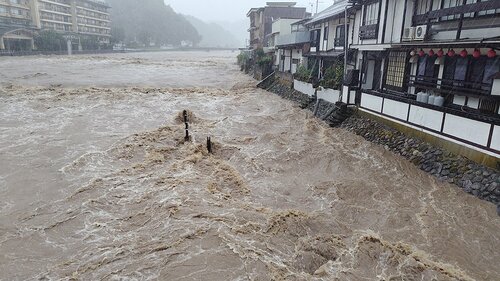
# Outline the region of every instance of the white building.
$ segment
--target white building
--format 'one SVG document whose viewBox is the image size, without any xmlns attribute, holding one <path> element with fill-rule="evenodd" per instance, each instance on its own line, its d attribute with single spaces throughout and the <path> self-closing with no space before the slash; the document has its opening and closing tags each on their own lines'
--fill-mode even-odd
<svg viewBox="0 0 500 281">
<path fill-rule="evenodd" d="M 304 52 L 308 52 L 309 49 L 310 33 L 304 24 L 308 19 L 298 21 L 294 20 L 286 26 L 281 25 L 281 29 L 286 31 L 280 33 L 276 39 L 275 64 L 276 69 L 282 72 L 288 72 L 292 74 L 296 73 L 298 66 L 302 64 L 307 65 L 307 60 L 303 55 Z M 274 24 L 273 29 L 274 31 Z"/>
<path fill-rule="evenodd" d="M 349 48 L 357 51 L 356 69 L 360 71 L 360 83 L 357 88 L 359 106 L 362 110 L 424 133 L 494 157 L 500 156 L 500 89 L 494 81 L 496 75 L 500 70 L 500 31 L 498 19 L 500 12 L 500 1 L 413 0 L 383 0 L 379 1 L 357 1 L 353 4 L 355 12 L 351 30 L 353 41 Z"/>
<path fill-rule="evenodd" d="M 454 147 L 456 152 L 480 161 L 500 157 L 500 148 L 500 1 L 496 0 L 352 0 L 339 1 L 306 23 L 310 31 L 309 49 L 302 54 L 309 59 L 309 68 L 314 60 L 319 66 L 319 78 L 324 74 L 320 72 L 348 54 L 344 64 L 346 74 L 340 99 L 347 104 L 356 105 L 364 112 L 384 119 L 400 129 L 411 132 L 448 147 Z M 307 90 L 311 86 L 300 85 Z M 348 52 L 343 48 L 348 45 Z"/>
</svg>

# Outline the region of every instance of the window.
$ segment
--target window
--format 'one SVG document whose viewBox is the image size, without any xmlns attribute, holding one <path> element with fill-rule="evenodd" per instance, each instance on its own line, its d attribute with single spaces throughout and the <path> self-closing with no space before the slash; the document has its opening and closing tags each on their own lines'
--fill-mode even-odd
<svg viewBox="0 0 500 281">
<path fill-rule="evenodd" d="M 432 0 L 422 0 L 417 2 L 416 13 L 417 15 L 421 15 L 426 13 L 432 9 Z"/>
<path fill-rule="evenodd" d="M 443 0 L 441 7 L 442 9 L 454 7 L 462 5 L 463 0 Z M 441 17 L 442 22 L 443 21 L 452 20 L 460 18 L 460 15 L 449 15 L 451 16 L 447 16 Z"/>
<path fill-rule="evenodd" d="M 335 37 L 334 46 L 344 46 L 345 44 L 345 27 L 344 25 L 340 25 L 336 27 L 336 32 Z"/>
<path fill-rule="evenodd" d="M 386 86 L 393 87 L 400 89 L 404 88 L 404 82 L 406 66 L 407 52 L 390 52 L 388 59 L 388 63 L 386 77 L 386 83 L 385 81 Z"/>
<path fill-rule="evenodd" d="M 329 36 L 329 26 L 325 26 L 327 27 L 324 27 L 324 40 L 327 41 Z"/>
<path fill-rule="evenodd" d="M 443 77 L 443 85 L 465 87 L 471 89 L 475 89 L 489 91 L 493 82 L 492 76 L 500 71 L 500 58 L 489 58 L 485 56 L 476 59 L 469 56 L 465 58 L 457 56 L 452 58 L 446 56 Z"/>
<path fill-rule="evenodd" d="M 315 30 L 311 30 L 310 35 L 311 48 L 312 47 L 319 47 L 320 28 Z"/>
<path fill-rule="evenodd" d="M 373 2 L 373 3 L 365 5 L 364 16 L 363 25 L 373 25 L 378 24 L 379 10 L 379 2 Z"/>
<path fill-rule="evenodd" d="M 437 56 L 430 57 L 426 55 L 424 56 L 419 58 L 417 70 L 417 81 L 422 81 L 431 84 L 425 84 L 428 86 L 436 85 L 438 73 L 439 73 L 439 65 L 435 65 L 436 57 Z"/>
<path fill-rule="evenodd" d="M 0 7 L 0 14 L 6 14 L 7 13 L 7 9 L 5 7 L 1 6 Z"/>
</svg>

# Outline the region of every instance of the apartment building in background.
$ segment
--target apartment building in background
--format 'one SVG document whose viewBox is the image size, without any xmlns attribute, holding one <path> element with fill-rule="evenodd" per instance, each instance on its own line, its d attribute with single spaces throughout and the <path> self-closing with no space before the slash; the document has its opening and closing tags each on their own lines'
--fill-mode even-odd
<svg viewBox="0 0 500 281">
<path fill-rule="evenodd" d="M 75 49 L 82 49 L 81 40 L 96 40 L 101 45 L 106 45 L 110 43 L 111 29 L 110 7 L 105 2 L 94 0 L 0 0 L 0 49 L 15 50 L 31 50 L 35 48 L 33 38 L 36 32 L 46 30 L 54 30 L 64 35 Z"/>
<path fill-rule="evenodd" d="M 300 7 L 296 7 L 297 2 L 267 2 L 265 7 L 257 8 L 252 8 L 247 14 L 247 16 L 250 20 L 250 28 L 247 30 L 250 34 L 249 48 L 254 49 L 268 47 L 269 40 L 272 35 L 273 26 L 273 22 L 279 19 L 294 19 L 298 20 L 306 18 L 310 16 L 306 8 Z"/>
</svg>

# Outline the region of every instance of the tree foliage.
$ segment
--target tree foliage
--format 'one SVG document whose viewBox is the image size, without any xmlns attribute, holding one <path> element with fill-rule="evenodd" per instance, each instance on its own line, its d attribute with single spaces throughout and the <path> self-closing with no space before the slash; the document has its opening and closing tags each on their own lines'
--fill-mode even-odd
<svg viewBox="0 0 500 281">
<path fill-rule="evenodd" d="M 51 30 L 45 30 L 39 32 L 34 38 L 35 45 L 37 50 L 44 51 L 63 51 L 67 49 L 67 45 L 66 41 L 63 36 L 59 33 L 55 31 Z"/>
<path fill-rule="evenodd" d="M 296 73 L 294 74 L 294 78 L 300 81 L 309 83 L 311 79 L 312 73 L 308 68 L 302 65 L 300 65 L 297 69 Z"/>
<path fill-rule="evenodd" d="M 320 85 L 326 88 L 330 88 L 332 89 L 339 90 L 342 86 L 344 69 L 343 64 L 339 63 L 337 63 L 326 69 L 325 73 L 322 80 L 321 81 Z"/>
<path fill-rule="evenodd" d="M 112 34 L 114 34 L 114 41 L 122 39 L 125 43 L 134 42 L 140 43 L 149 46 L 150 44 L 161 45 L 165 44 L 180 45 L 182 41 L 189 41 L 196 45 L 201 39 L 197 31 L 183 16 L 176 13 L 171 7 L 164 4 L 163 0 L 107 0 L 111 6 L 112 20 Z M 123 34 L 120 34 L 121 30 L 123 30 Z"/>
</svg>

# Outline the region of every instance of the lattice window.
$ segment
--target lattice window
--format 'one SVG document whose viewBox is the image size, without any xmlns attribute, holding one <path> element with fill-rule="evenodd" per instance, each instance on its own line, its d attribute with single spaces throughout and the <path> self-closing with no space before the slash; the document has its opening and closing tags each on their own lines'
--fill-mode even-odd
<svg viewBox="0 0 500 281">
<path fill-rule="evenodd" d="M 404 84 L 405 75 L 406 63 L 407 52 L 390 52 L 388 59 L 387 73 L 386 78 L 386 85 L 388 86 L 395 87 L 401 89 L 403 88 Z"/>
</svg>

